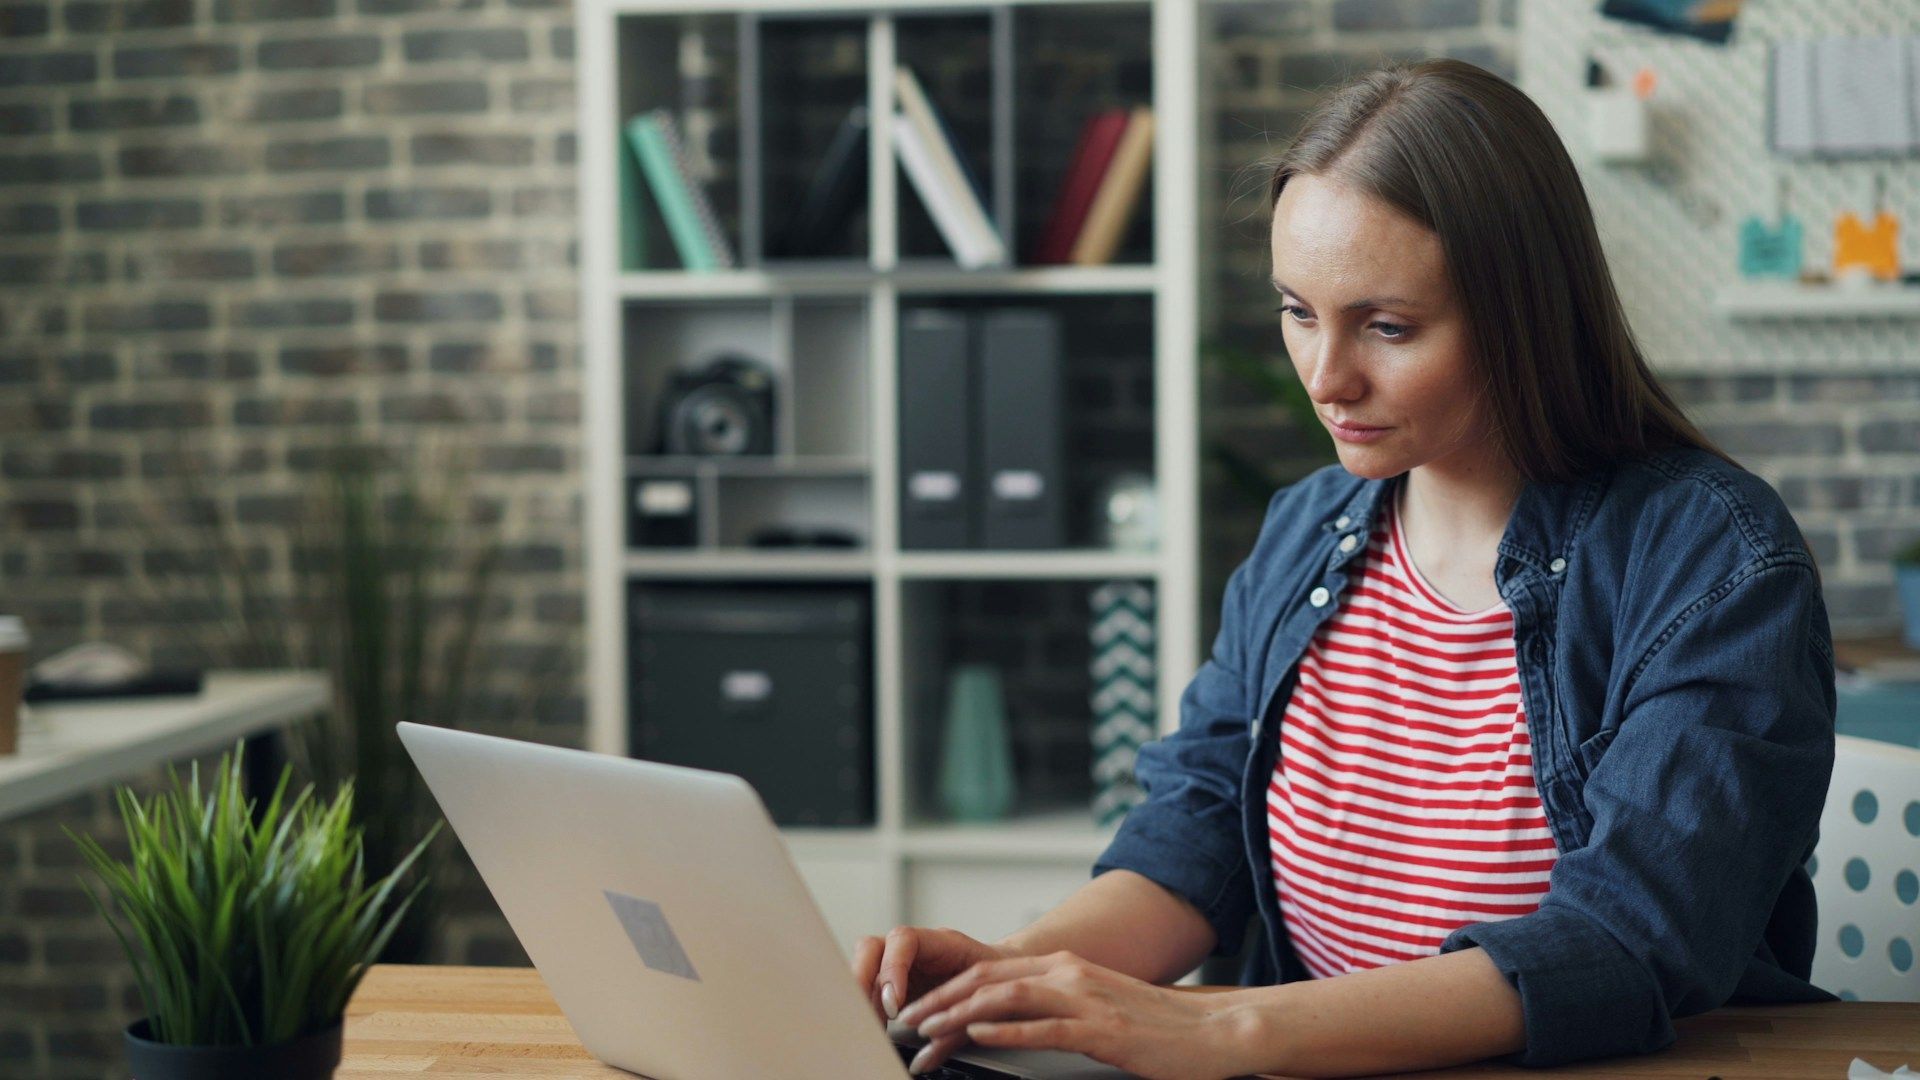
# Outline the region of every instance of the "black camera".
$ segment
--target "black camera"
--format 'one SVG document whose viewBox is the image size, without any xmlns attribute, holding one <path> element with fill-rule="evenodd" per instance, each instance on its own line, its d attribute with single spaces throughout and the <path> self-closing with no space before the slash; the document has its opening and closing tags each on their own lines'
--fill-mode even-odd
<svg viewBox="0 0 1920 1080">
<path fill-rule="evenodd" d="M 672 375 L 661 400 L 655 452 L 677 455 L 720 456 L 766 455 L 774 452 L 774 379 L 766 365 L 737 353 L 722 353 L 698 369 L 676 371 Z"/>
</svg>

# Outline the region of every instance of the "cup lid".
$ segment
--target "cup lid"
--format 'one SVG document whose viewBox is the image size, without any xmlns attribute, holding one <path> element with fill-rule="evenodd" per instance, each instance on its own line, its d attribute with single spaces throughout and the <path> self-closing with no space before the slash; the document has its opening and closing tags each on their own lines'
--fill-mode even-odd
<svg viewBox="0 0 1920 1080">
<path fill-rule="evenodd" d="M 29 639 L 23 619 L 17 616 L 0 615 L 0 649 L 12 650 L 23 649 L 28 645 Z"/>
</svg>

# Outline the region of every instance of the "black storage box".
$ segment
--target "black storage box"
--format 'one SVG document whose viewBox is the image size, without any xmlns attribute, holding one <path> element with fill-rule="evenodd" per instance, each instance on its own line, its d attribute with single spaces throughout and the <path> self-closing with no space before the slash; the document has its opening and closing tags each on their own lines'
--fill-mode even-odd
<svg viewBox="0 0 1920 1080">
<path fill-rule="evenodd" d="M 863 585 L 749 586 L 651 583 L 632 587 L 630 610 L 632 633 L 631 753 L 639 758 L 733 773 L 753 784 L 777 823 L 784 826 L 860 826 L 874 823 L 874 793 L 870 589 Z"/>
</svg>

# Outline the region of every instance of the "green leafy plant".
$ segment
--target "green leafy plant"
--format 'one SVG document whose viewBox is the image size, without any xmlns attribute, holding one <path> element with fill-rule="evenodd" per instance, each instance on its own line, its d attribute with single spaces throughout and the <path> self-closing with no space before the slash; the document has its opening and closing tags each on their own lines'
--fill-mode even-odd
<svg viewBox="0 0 1920 1080">
<path fill-rule="evenodd" d="M 1199 351 L 1204 367 L 1234 380 L 1261 402 L 1279 407 L 1302 435 L 1302 455 L 1285 463 L 1258 461 L 1232 447 L 1227 441 L 1216 438 L 1207 441 L 1206 456 L 1236 493 L 1251 506 L 1262 507 L 1277 488 L 1299 479 L 1319 466 L 1339 460 L 1333 440 L 1318 417 L 1311 399 L 1283 355 L 1277 361 L 1220 340 L 1203 342 Z"/>
<path fill-rule="evenodd" d="M 285 768 L 265 808 L 245 796 L 239 747 L 223 757 L 204 789 L 197 761 L 185 782 L 169 767 L 169 786 L 145 803 L 125 786 L 115 791 L 130 850 L 129 862 L 117 862 L 94 838 L 66 829 L 113 902 L 111 909 L 82 877 L 87 893 L 115 933 L 132 964 L 153 1040 L 176 1045 L 273 1045 L 332 1025 L 421 888 L 394 902 L 398 883 L 440 829 L 438 822 L 389 875 L 370 881 L 365 872 L 361 829 L 352 824 L 353 786 L 342 784 L 331 803 L 318 802 L 310 783 L 288 802 L 291 768 Z"/>
</svg>

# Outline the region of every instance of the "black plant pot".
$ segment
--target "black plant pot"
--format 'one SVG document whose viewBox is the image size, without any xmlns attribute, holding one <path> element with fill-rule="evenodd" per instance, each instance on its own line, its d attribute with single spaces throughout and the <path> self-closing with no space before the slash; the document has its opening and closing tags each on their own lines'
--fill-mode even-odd
<svg viewBox="0 0 1920 1080">
<path fill-rule="evenodd" d="M 171 1045 L 152 1041 L 146 1018 L 131 1023 L 125 1031 L 128 1060 L 133 1080 L 256 1080 L 269 1077 L 279 1080 L 331 1080 L 342 1055 L 343 1021 L 337 1021 L 330 1027 L 266 1046 L 211 1045 L 197 1046 Z"/>
</svg>

